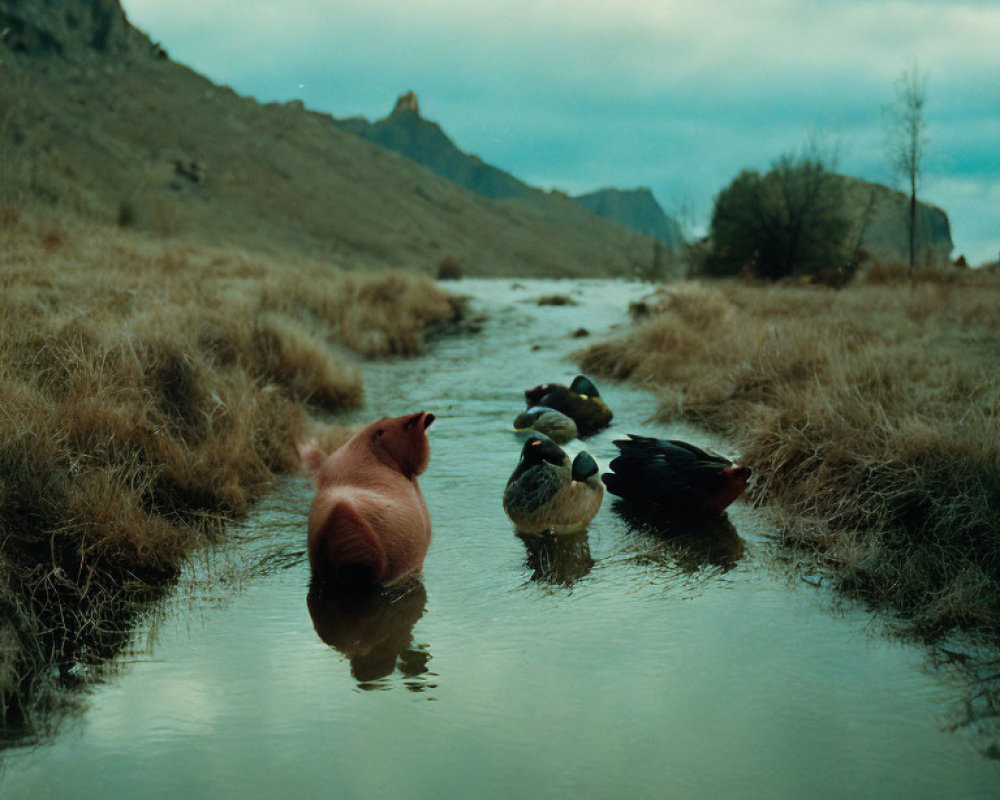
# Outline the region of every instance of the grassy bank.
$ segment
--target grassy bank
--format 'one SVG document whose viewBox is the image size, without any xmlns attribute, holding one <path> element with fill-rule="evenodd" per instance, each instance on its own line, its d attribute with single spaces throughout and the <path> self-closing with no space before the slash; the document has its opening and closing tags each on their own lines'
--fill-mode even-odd
<svg viewBox="0 0 1000 800">
<path fill-rule="evenodd" d="M 429 279 L 400 272 L 356 274 L 305 261 L 257 260 L 252 255 L 167 243 L 65 217 L 29 216 L 10 214 L 0 226 L 0 687 L 0 712 L 8 730 L 32 724 L 32 714 L 80 666 L 116 650 L 127 635 L 136 600 L 169 584 L 192 549 L 219 536 L 224 519 L 241 514 L 266 490 L 274 474 L 298 467 L 294 444 L 306 431 L 309 407 L 331 411 L 359 405 L 363 387 L 353 357 L 420 353 L 428 327 L 452 319 L 457 307 Z"/>
<path fill-rule="evenodd" d="M 619 340 L 596 344 L 579 354 L 581 365 L 588 372 L 645 383 L 663 392 L 662 416 L 691 420 L 728 434 L 755 475 L 748 498 L 785 512 L 785 543 L 812 549 L 824 559 L 845 589 L 900 610 L 921 633 L 932 635 L 961 624 L 1000 633 L 1000 373 L 995 366 L 1000 338 L 1000 278 L 994 274 L 928 275 L 910 289 L 894 270 L 876 270 L 841 292 L 818 288 L 689 283 L 663 289 L 636 311 L 637 323 Z"/>
</svg>

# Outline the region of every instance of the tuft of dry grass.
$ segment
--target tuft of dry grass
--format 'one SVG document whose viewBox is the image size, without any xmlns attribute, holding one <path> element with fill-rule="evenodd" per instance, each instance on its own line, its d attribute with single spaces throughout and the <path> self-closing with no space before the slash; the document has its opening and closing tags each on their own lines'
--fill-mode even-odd
<svg viewBox="0 0 1000 800">
<path fill-rule="evenodd" d="M 99 658 L 125 641 L 136 597 L 157 592 L 174 577 L 191 549 L 219 537 L 224 519 L 245 513 L 278 473 L 299 468 L 295 442 L 306 434 L 309 407 L 331 412 L 361 404 L 362 388 L 356 357 L 421 353 L 428 329 L 453 319 L 459 308 L 430 278 L 395 272 L 351 275 L 314 262 L 288 262 L 147 239 L 130 230 L 26 213 L 0 229 L 0 619 L 0 718 L 7 726 L 29 722 L 38 699 L 76 663 Z M 343 436 L 332 427 L 327 440 Z"/>
<path fill-rule="evenodd" d="M 1000 279 L 974 271 L 939 280 L 919 280 L 912 288 L 890 269 L 875 269 L 842 292 L 803 287 L 750 287 L 733 283 L 676 285 L 662 290 L 646 304 L 648 313 L 622 338 L 593 345 L 577 355 L 585 372 L 643 382 L 663 391 L 662 415 L 693 420 L 731 436 L 756 476 L 748 497 L 754 502 L 771 504 L 787 513 L 786 542 L 815 549 L 840 574 L 844 587 L 899 609 L 922 633 L 935 634 L 956 625 L 979 626 L 1000 633 L 1000 376 L 994 365 L 1000 338 Z"/>
<path fill-rule="evenodd" d="M 462 264 L 457 258 L 448 253 L 438 264 L 436 276 L 438 280 L 460 280 L 463 276 L 464 270 Z"/>
</svg>

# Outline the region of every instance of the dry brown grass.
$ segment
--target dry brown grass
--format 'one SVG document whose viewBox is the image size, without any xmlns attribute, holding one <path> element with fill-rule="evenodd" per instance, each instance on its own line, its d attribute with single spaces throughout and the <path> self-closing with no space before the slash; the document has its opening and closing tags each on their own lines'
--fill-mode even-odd
<svg viewBox="0 0 1000 800">
<path fill-rule="evenodd" d="M 0 228 L 0 603 L 0 639 L 19 642 L 19 651 L 0 653 L 0 719 L 24 718 L 53 664 L 62 667 L 116 646 L 128 630 L 130 599 L 169 583 L 192 548 L 218 537 L 223 519 L 244 513 L 277 473 L 298 468 L 295 441 L 305 435 L 308 406 L 332 412 L 361 403 L 362 387 L 355 356 L 420 353 L 428 327 L 454 318 L 457 306 L 428 278 L 394 272 L 351 275 L 318 263 L 263 261 L 248 255 L 154 241 L 127 230 L 97 227 L 69 217 L 38 217 L 28 213 Z"/>
<path fill-rule="evenodd" d="M 464 269 L 461 262 L 452 255 L 448 254 L 438 264 L 436 276 L 438 280 L 459 280 L 463 277 Z"/>
<path fill-rule="evenodd" d="M 686 417 L 730 435 L 755 473 L 750 499 L 779 507 L 788 513 L 787 542 L 816 548 L 839 571 L 845 586 L 909 614 L 920 631 L 934 633 L 958 624 L 1000 629 L 1000 376 L 994 362 L 1000 339 L 1000 278 L 980 273 L 959 273 L 957 278 L 919 280 L 911 289 L 889 268 L 840 292 L 813 288 L 748 287 L 735 284 L 685 284 L 663 290 L 649 303 L 650 313 L 623 338 L 594 345 L 579 354 L 585 371 L 638 381 L 663 389 L 663 415 Z"/>
</svg>

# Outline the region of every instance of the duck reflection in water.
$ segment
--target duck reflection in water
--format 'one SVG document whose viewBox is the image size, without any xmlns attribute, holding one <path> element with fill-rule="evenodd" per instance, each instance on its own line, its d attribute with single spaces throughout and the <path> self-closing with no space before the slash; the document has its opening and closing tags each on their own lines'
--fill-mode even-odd
<svg viewBox="0 0 1000 800">
<path fill-rule="evenodd" d="M 591 556 L 587 531 L 577 533 L 554 535 L 547 533 L 516 533 L 526 547 L 526 565 L 532 569 L 531 580 L 542 581 L 552 584 L 569 586 L 590 572 L 595 562 Z"/>
<path fill-rule="evenodd" d="M 707 567 L 714 567 L 725 573 L 734 567 L 744 554 L 745 544 L 726 514 L 712 515 L 669 513 L 658 507 L 632 504 L 618 500 L 611 507 L 628 525 L 631 530 L 645 537 L 652 546 L 643 548 L 642 561 L 680 567 L 684 572 L 693 573 Z"/>
<path fill-rule="evenodd" d="M 307 605 L 316 633 L 323 642 L 345 655 L 350 662 L 352 675 L 363 689 L 384 687 L 379 681 L 398 669 L 410 691 L 420 691 L 434 686 L 425 681 L 430 672 L 427 665 L 431 656 L 425 646 L 413 644 L 412 629 L 425 610 L 427 595 L 422 582 L 414 578 L 404 584 L 367 592 L 334 591 L 314 583 L 307 596 Z"/>
</svg>

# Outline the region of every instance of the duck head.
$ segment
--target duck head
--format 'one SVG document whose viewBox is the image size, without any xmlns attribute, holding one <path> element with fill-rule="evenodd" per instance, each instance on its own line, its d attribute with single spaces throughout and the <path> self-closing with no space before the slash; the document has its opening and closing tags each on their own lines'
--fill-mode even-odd
<svg viewBox="0 0 1000 800">
<path fill-rule="evenodd" d="M 528 437 L 522 448 L 521 459 L 528 466 L 544 462 L 560 466 L 565 464 L 567 457 L 563 449 L 547 436 L 540 433 L 536 433 Z"/>
<path fill-rule="evenodd" d="M 540 464 L 547 463 L 555 466 L 564 467 L 568 466 L 568 457 L 559 445 L 543 434 L 537 432 L 532 434 L 525 440 L 518 463 L 508 482 L 514 481 L 530 468 Z"/>
<path fill-rule="evenodd" d="M 570 386 L 570 391 L 589 397 L 595 398 L 600 396 L 596 386 L 588 376 L 581 374 L 575 377 Z"/>
<path fill-rule="evenodd" d="M 546 407 L 540 406 L 532 406 L 519 414 L 515 419 L 513 424 L 514 430 L 521 431 L 530 429 L 533 425 L 543 414 L 553 410 Z"/>
</svg>

